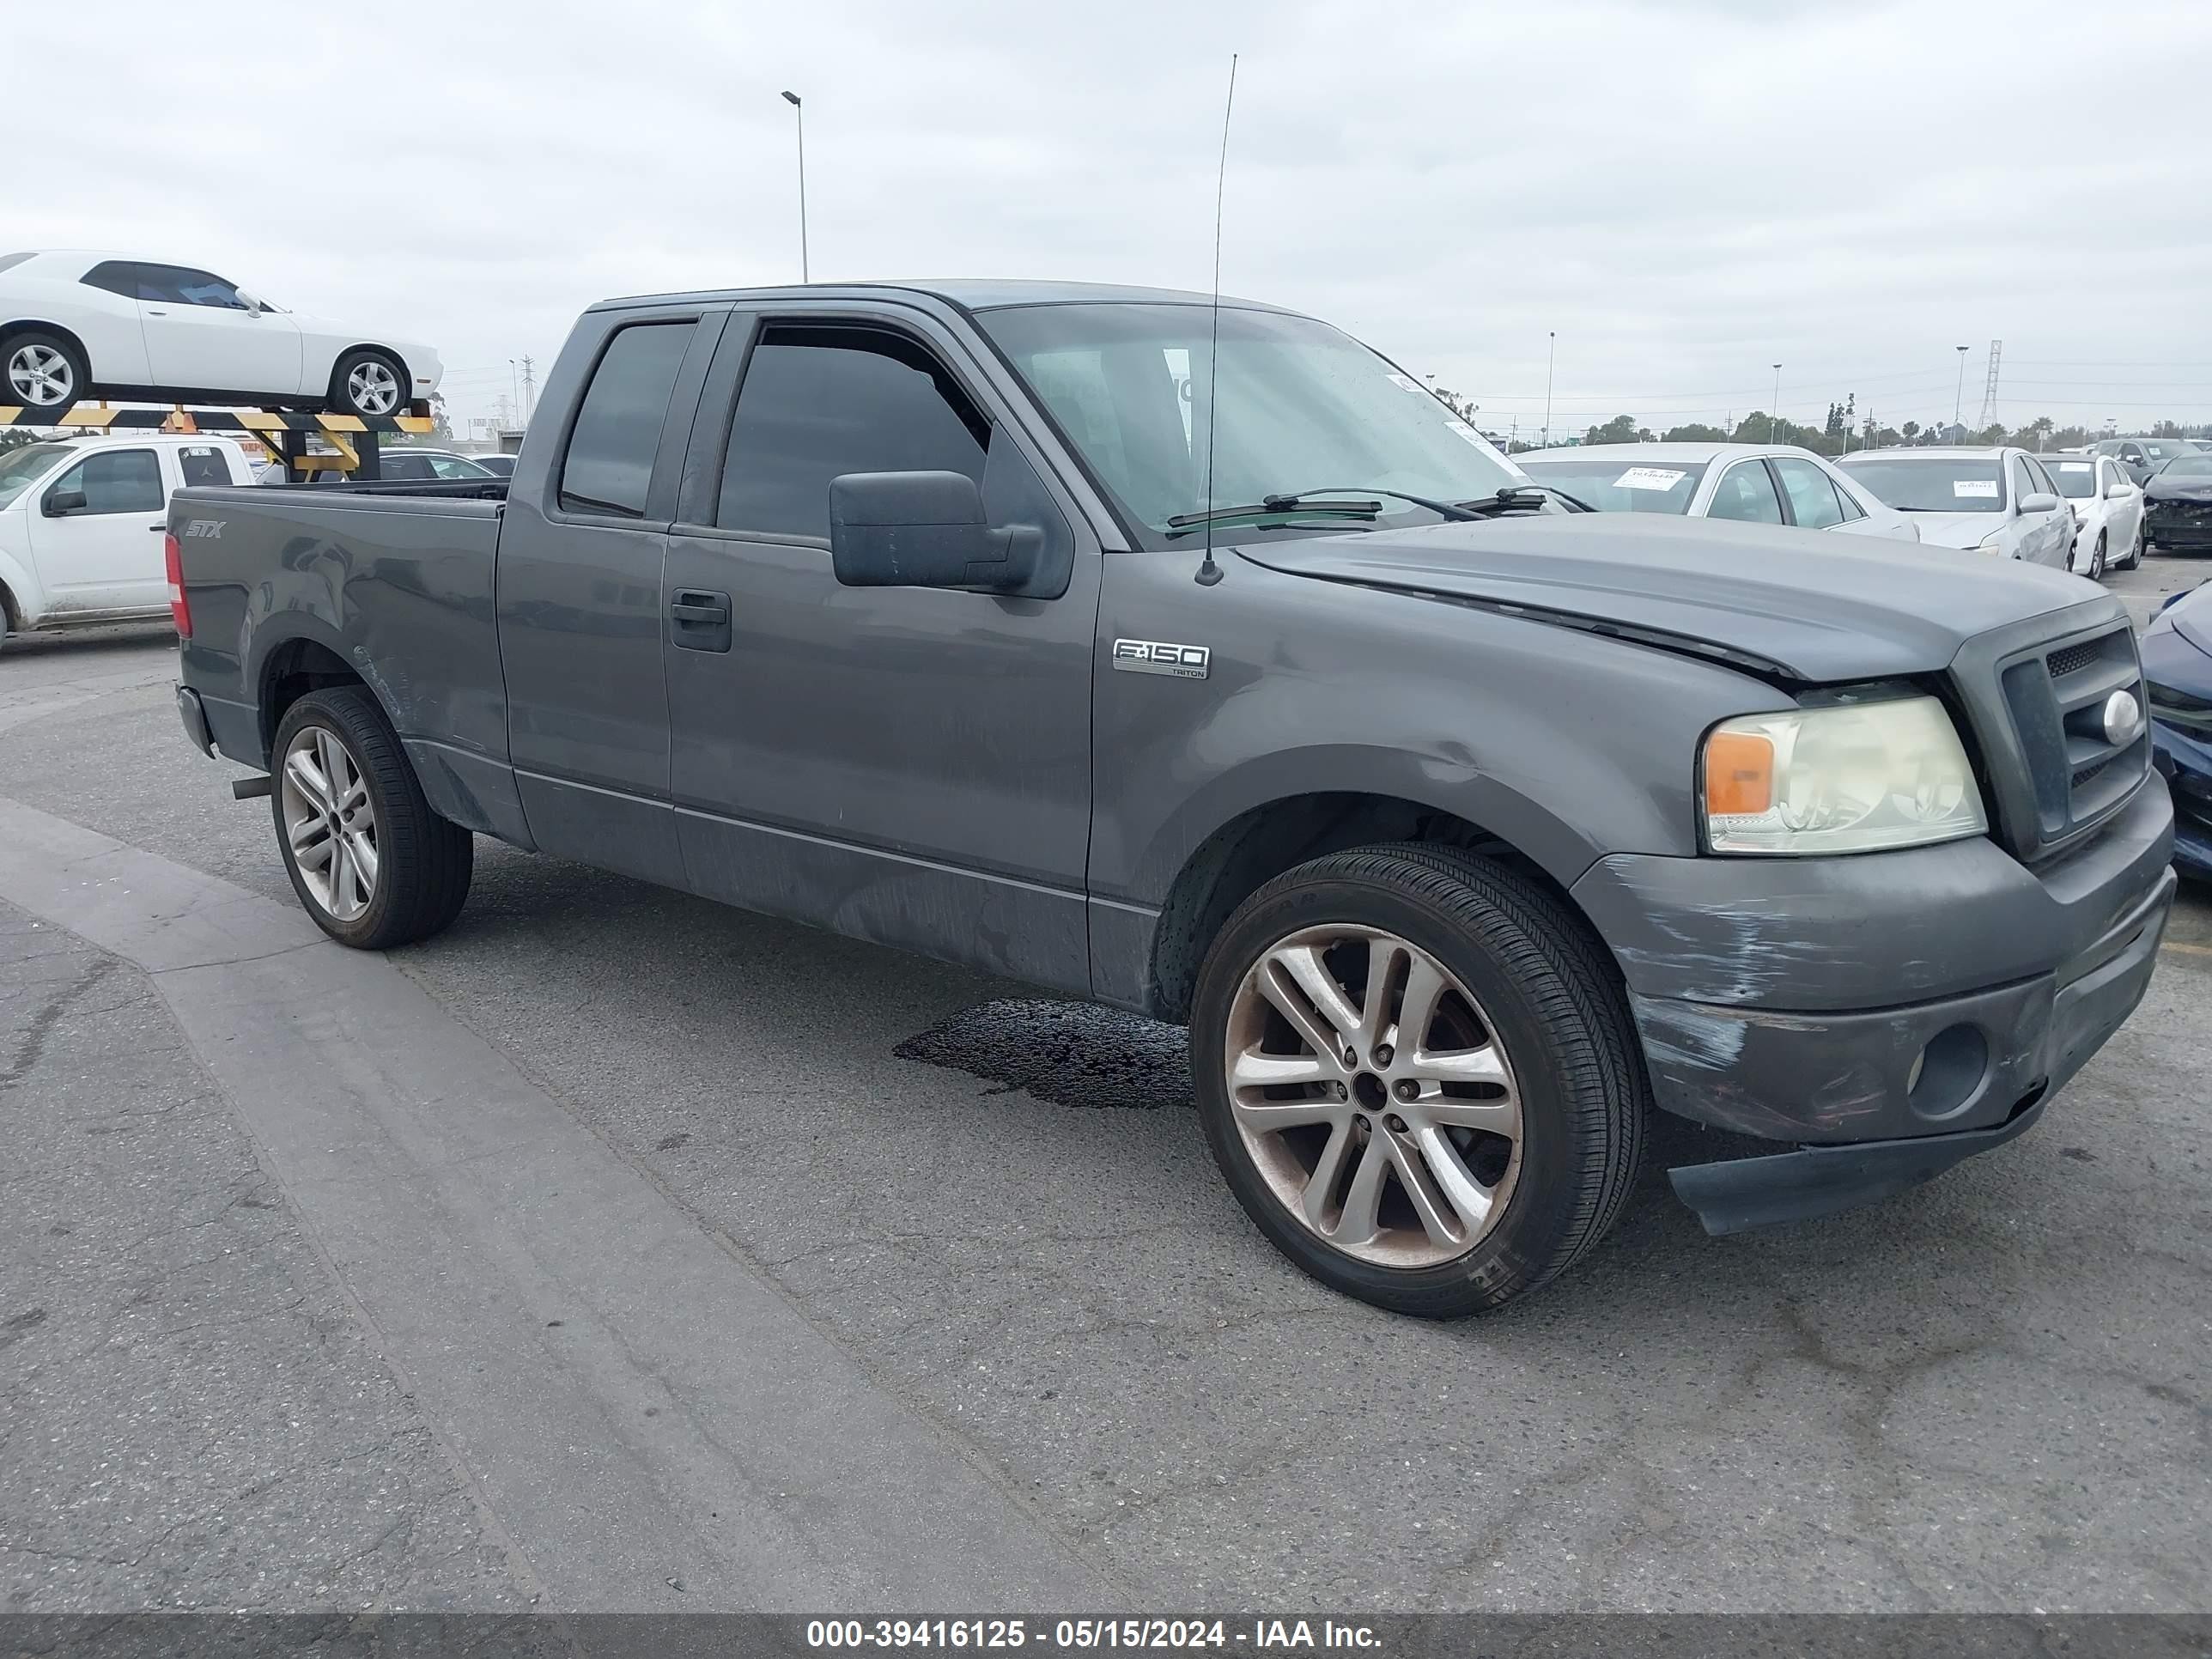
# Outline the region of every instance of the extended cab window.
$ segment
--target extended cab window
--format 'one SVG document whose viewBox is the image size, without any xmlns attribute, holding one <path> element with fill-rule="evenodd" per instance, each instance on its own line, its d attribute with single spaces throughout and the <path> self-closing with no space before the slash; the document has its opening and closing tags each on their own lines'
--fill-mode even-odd
<svg viewBox="0 0 2212 1659">
<path fill-rule="evenodd" d="M 52 492 L 82 491 L 87 498 L 83 514 L 160 513 L 166 501 L 156 456 L 149 449 L 101 452 L 89 456 L 56 481 Z"/>
<path fill-rule="evenodd" d="M 617 332 L 600 359 L 580 407 L 561 473 L 557 502 L 564 511 L 641 518 L 675 380 L 694 335 L 693 322 L 635 324 Z"/>
<path fill-rule="evenodd" d="M 855 326 L 770 325 L 751 352 L 736 407 L 719 494 L 716 522 L 720 527 L 763 534 L 828 539 L 829 483 L 842 473 L 949 470 L 982 482 L 990 436 L 990 424 L 928 351 L 902 335 Z"/>
<path fill-rule="evenodd" d="M 208 485 L 227 485 L 232 482 L 222 453 L 212 447 L 185 447 L 179 451 L 180 477 L 185 486 Z"/>
</svg>

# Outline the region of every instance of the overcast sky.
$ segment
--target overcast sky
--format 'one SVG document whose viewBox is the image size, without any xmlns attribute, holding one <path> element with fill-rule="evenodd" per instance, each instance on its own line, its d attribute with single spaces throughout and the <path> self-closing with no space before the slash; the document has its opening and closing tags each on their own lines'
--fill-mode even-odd
<svg viewBox="0 0 2212 1659">
<path fill-rule="evenodd" d="M 813 276 L 993 275 L 1208 286 L 1220 112 L 1231 52 L 1242 53 L 1227 185 L 1224 289 L 1319 313 L 1480 403 L 1486 428 L 1542 422 L 1547 331 L 1558 331 L 1555 429 L 1626 411 L 1656 427 L 1767 407 L 1778 360 L 1786 416 L 1812 422 L 1849 392 L 1887 424 L 1949 419 L 1964 343 L 1966 415 L 1978 414 L 1989 341 L 2004 340 L 2001 418 L 2212 420 L 2212 142 L 2191 118 L 2212 94 L 2212 4 L 2145 0 L 2118 9 L 2023 0 L 1845 4 L 1769 0 L 1520 3 L 893 3 L 646 0 L 255 9 L 125 1 L 0 4 L 5 81 L 67 88 L 70 111 L 15 126 L 0 184 L 0 248 L 91 245 L 204 265 L 296 308 L 376 320 L 440 347 L 456 421 L 489 412 L 525 352 L 545 371 L 580 307 L 605 295 L 795 280 L 799 249 L 791 87 L 805 95 Z"/>
</svg>

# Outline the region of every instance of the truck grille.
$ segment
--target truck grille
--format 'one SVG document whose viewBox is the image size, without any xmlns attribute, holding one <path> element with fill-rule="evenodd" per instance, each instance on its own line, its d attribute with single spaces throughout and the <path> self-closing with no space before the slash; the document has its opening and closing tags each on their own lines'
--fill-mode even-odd
<svg viewBox="0 0 2212 1659">
<path fill-rule="evenodd" d="M 2014 833 L 2015 849 L 2029 858 L 2049 854 L 2087 833 L 2122 805 L 2146 775 L 2149 763 L 2148 711 L 2133 632 L 2124 623 L 2088 637 L 2034 648 L 2002 665 L 1999 674 L 2003 705 L 2027 770 L 2033 822 L 2031 834 Z M 2119 690 L 2132 696 L 2138 713 L 2134 726 L 2116 742 L 2106 732 L 2104 713 L 2108 700 Z"/>
</svg>

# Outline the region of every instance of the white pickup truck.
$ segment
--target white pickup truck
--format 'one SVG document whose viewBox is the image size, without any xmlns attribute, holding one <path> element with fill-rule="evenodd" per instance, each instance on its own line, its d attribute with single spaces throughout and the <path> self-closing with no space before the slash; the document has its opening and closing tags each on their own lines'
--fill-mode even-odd
<svg viewBox="0 0 2212 1659">
<path fill-rule="evenodd" d="M 170 613 L 162 541 L 168 498 L 180 486 L 250 483 L 253 474 L 245 453 L 236 441 L 216 435 L 147 434 L 125 437 L 89 437 L 39 442 L 0 453 L 0 632 L 15 634 L 165 617 Z"/>
</svg>

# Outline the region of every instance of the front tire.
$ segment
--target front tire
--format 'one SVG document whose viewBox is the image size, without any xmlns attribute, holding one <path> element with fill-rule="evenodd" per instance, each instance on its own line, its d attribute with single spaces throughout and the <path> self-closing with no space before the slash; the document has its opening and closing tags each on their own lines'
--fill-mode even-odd
<svg viewBox="0 0 2212 1659">
<path fill-rule="evenodd" d="M 1311 861 L 1267 883 L 1231 916 L 1201 967 L 1193 1011 L 1190 1051 L 1201 1117 L 1216 1161 L 1245 1211 L 1276 1246 L 1316 1279 L 1382 1308 L 1426 1317 L 1455 1317 L 1497 1308 L 1556 1276 L 1590 1247 L 1618 1218 L 1641 1158 L 1649 1093 L 1618 976 L 1579 918 L 1534 879 L 1498 861 L 1443 846 L 1398 845 L 1361 848 Z"/>
<path fill-rule="evenodd" d="M 2101 531 L 2093 550 L 2091 563 L 2086 574 L 2089 580 L 2100 582 L 2106 574 L 2107 558 L 2107 542 L 2106 534 Z"/>
<path fill-rule="evenodd" d="M 0 402 L 47 412 L 64 411 L 90 392 L 89 369 L 81 351 L 69 339 L 47 331 L 33 330 L 10 335 L 0 347 Z"/>
<path fill-rule="evenodd" d="M 382 350 L 358 349 L 343 356 L 334 368 L 329 393 L 331 404 L 342 412 L 361 416 L 397 416 L 406 412 L 408 388 L 404 371 L 397 360 Z"/>
<path fill-rule="evenodd" d="M 427 938 L 447 926 L 463 906 L 472 875 L 473 839 L 468 831 L 432 812 L 399 741 L 373 696 L 364 688 L 347 685 L 312 692 L 293 704 L 280 724 L 275 742 L 276 776 L 270 796 L 280 849 L 295 892 L 310 916 L 331 937 L 354 948 L 381 951 Z"/>
</svg>

